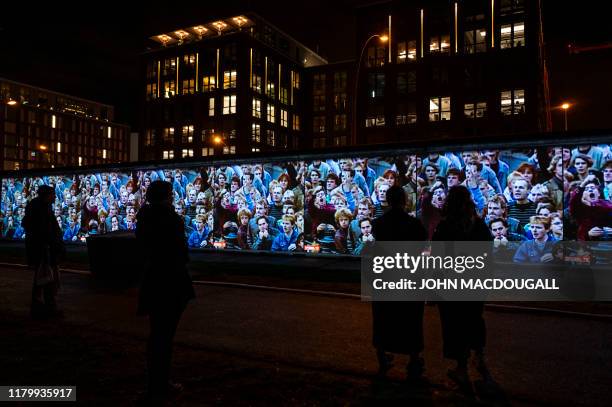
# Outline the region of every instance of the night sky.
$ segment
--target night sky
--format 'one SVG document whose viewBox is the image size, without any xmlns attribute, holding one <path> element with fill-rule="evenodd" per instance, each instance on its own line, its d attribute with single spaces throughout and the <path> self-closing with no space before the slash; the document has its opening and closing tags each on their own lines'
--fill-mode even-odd
<svg viewBox="0 0 612 407">
<path fill-rule="evenodd" d="M 352 9 L 355 5 L 369 2 L 362 0 L 311 0 L 307 2 L 222 0 L 221 6 L 208 1 L 148 2 L 138 10 L 126 10 L 127 1 L 112 1 L 96 2 L 100 8 L 95 11 L 78 3 L 36 4 L 25 2 L 0 15 L 0 76 L 70 94 L 115 105 L 116 121 L 127 123 L 134 127 L 138 124 L 139 84 L 138 55 L 147 49 L 147 37 L 178 28 L 210 21 L 216 18 L 253 10 L 312 49 L 317 50 L 331 62 L 352 59 L 354 50 L 354 27 Z M 590 45 L 612 42 L 612 31 L 608 15 L 602 10 L 596 12 L 601 3 L 593 1 L 574 2 L 544 0 L 544 28 L 551 87 L 551 102 L 556 105 L 562 100 L 570 100 L 576 103 L 569 117 L 570 128 L 612 128 L 612 81 L 608 77 L 612 69 L 612 49 L 569 56 L 567 50 L 567 44 Z M 562 124 L 561 112 L 552 111 L 554 128 L 559 129 Z"/>
</svg>

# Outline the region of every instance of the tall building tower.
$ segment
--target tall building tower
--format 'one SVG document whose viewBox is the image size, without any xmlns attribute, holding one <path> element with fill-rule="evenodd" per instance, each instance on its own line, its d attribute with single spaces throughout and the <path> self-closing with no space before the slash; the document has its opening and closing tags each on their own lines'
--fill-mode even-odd
<svg viewBox="0 0 612 407">
<path fill-rule="evenodd" d="M 303 109 L 306 101 L 302 82 L 306 68 L 326 64 L 324 59 L 255 14 L 247 14 L 207 22 L 151 37 L 157 46 L 144 54 L 142 70 L 145 80 L 142 85 L 144 104 L 143 109 L 142 132 L 139 149 L 141 160 L 166 159 L 277 150 L 310 147 L 311 141 L 305 138 Z"/>
</svg>

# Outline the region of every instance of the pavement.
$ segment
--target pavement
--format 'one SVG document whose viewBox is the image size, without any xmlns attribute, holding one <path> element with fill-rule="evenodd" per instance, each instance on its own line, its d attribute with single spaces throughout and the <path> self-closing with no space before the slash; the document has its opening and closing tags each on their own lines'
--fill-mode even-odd
<svg viewBox="0 0 612 407">
<path fill-rule="evenodd" d="M 232 286 L 197 285 L 197 299 L 185 312 L 176 337 L 173 377 L 185 385 L 185 390 L 175 405 L 385 405 L 406 404 L 427 405 L 608 406 L 612 373 L 612 321 L 524 312 L 485 311 L 488 332 L 487 355 L 494 382 L 486 383 L 474 379 L 472 392 L 459 392 L 446 379 L 447 362 L 442 359 L 439 321 L 436 307 L 426 306 L 425 333 L 426 383 L 410 384 L 405 381 L 401 357 L 387 381 L 377 380 L 375 374 L 377 365 L 371 344 L 371 318 L 369 304 L 353 298 Z M 144 353 L 148 320 L 135 315 L 137 289 L 105 284 L 86 274 L 64 274 L 60 303 L 65 312 L 63 321 L 32 322 L 28 315 L 32 273 L 23 267 L 0 266 L 0 361 L 0 385 L 50 384 L 77 385 L 77 405 L 132 405 L 134 398 L 144 387 Z"/>
</svg>

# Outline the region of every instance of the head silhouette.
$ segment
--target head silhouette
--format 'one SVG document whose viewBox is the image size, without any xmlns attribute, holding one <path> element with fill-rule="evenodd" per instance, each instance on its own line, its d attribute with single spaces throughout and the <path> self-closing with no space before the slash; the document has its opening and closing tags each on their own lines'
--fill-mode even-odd
<svg viewBox="0 0 612 407">
<path fill-rule="evenodd" d="M 51 187 L 46 185 L 42 185 L 38 187 L 37 193 L 38 195 L 42 201 L 52 203 L 54 199 L 54 189 Z"/>
<path fill-rule="evenodd" d="M 167 204 L 171 204 L 172 200 L 172 184 L 166 181 L 157 180 L 151 183 L 146 193 L 146 199 L 149 204 L 154 205 Z"/>
<path fill-rule="evenodd" d="M 447 219 L 455 221 L 466 221 L 471 222 L 477 215 L 476 208 L 469 190 L 465 186 L 459 185 L 451 188 L 448 192 L 443 209 L 443 214 Z"/>
<path fill-rule="evenodd" d="M 406 199 L 405 192 L 402 187 L 396 186 L 392 186 L 387 190 L 386 195 L 388 204 L 393 208 L 399 208 L 403 209 L 406 204 Z"/>
</svg>

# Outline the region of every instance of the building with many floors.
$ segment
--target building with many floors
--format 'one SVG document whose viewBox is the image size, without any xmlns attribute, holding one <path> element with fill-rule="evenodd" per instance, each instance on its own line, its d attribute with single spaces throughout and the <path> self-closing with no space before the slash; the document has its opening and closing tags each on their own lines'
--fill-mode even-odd
<svg viewBox="0 0 612 407">
<path fill-rule="evenodd" d="M 3 170 L 9 170 L 111 163 L 129 161 L 129 126 L 113 123 L 114 108 L 111 106 L 1 78 L 0 79 L 0 146 L 2 153 L 0 157 L 0 165 Z"/>
<path fill-rule="evenodd" d="M 160 159 L 277 150 L 454 138 L 489 137 L 505 134 L 527 134 L 551 129 L 547 68 L 545 63 L 540 0 L 456 0 L 405 1 L 389 0 L 358 7 L 355 11 L 356 28 L 355 60 L 330 63 L 255 14 L 246 14 L 154 36 L 159 46 L 145 54 L 143 72 L 144 115 L 140 159 Z"/>
</svg>

